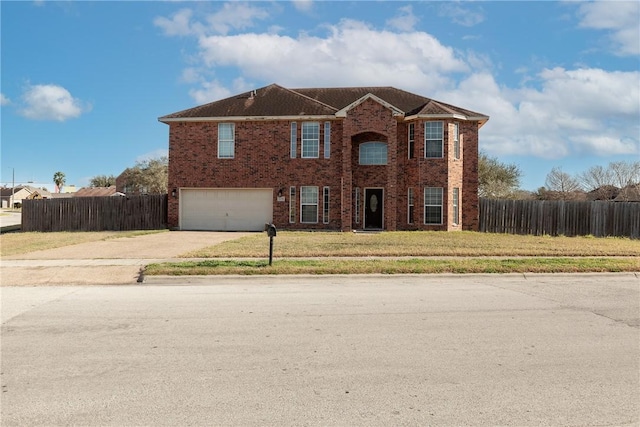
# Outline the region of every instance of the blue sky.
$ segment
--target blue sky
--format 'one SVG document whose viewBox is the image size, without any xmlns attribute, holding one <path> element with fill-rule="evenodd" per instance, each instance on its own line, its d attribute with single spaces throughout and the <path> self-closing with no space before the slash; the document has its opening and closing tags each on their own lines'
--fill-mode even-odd
<svg viewBox="0 0 640 427">
<path fill-rule="evenodd" d="M 363 1 L 155 2 L 49 2 L 1 2 L 1 183 L 10 185 L 14 169 L 16 182 L 51 183 L 55 171 L 65 172 L 68 184 L 85 187 L 94 175 L 116 175 L 138 161 L 168 153 L 168 127 L 156 120 L 160 116 L 273 83 L 288 87 L 392 86 L 489 115 L 491 119 L 480 132 L 480 149 L 503 162 L 517 164 L 523 172 L 522 189 L 534 190 L 543 185 L 546 176 L 555 165 L 571 175 L 617 160 L 640 160 L 640 2 L 441 2 Z"/>
</svg>

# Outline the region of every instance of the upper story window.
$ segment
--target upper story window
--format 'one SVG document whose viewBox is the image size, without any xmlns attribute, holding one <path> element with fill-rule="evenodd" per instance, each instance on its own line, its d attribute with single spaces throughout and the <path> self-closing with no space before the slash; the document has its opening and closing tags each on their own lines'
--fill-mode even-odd
<svg viewBox="0 0 640 427">
<path fill-rule="evenodd" d="M 303 122 L 302 125 L 302 135 L 301 158 L 319 158 L 319 123 L 315 122 Z"/>
<path fill-rule="evenodd" d="M 324 158 L 327 158 L 326 159 L 330 158 L 331 148 L 331 123 L 330 121 L 326 121 L 325 123 L 324 121 Z"/>
<path fill-rule="evenodd" d="M 296 122 L 292 122 L 290 126 L 290 157 L 292 158 L 296 158 L 297 154 L 297 124 Z"/>
<path fill-rule="evenodd" d="M 410 159 L 415 158 L 415 123 L 409 123 L 408 126 L 408 158 Z"/>
<path fill-rule="evenodd" d="M 235 146 L 235 123 L 218 123 L 218 158 L 234 158 Z"/>
<path fill-rule="evenodd" d="M 454 123 L 454 129 L 453 133 L 454 139 L 454 158 L 456 159 L 460 159 L 460 140 L 459 129 L 459 125 L 458 123 Z"/>
<path fill-rule="evenodd" d="M 435 122 L 425 122 L 425 158 L 443 158 L 443 122 L 437 121 Z"/>
<path fill-rule="evenodd" d="M 364 165 L 387 165 L 387 144 L 383 142 L 366 142 L 359 145 L 359 164 Z"/>
</svg>

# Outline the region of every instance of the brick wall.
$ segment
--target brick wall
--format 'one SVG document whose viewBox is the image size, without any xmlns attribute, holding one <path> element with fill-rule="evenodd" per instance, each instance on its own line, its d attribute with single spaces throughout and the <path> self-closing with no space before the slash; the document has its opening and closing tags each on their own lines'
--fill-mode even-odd
<svg viewBox="0 0 640 427">
<path fill-rule="evenodd" d="M 478 229 L 477 170 L 478 142 L 478 123 L 460 122 L 461 159 L 453 160 L 453 120 L 444 120 L 444 157 L 440 159 L 424 159 L 424 120 L 415 121 L 415 157 L 409 160 L 407 144 L 408 123 L 397 121 L 390 110 L 372 100 L 367 100 L 350 110 L 345 119 L 331 121 L 331 159 L 324 159 L 324 120 L 320 120 L 319 159 L 300 159 L 301 121 L 297 121 L 297 158 L 290 158 L 290 121 L 243 121 L 235 123 L 235 157 L 231 159 L 219 159 L 217 155 L 218 122 L 193 122 L 171 123 L 169 135 L 169 195 L 176 188 L 273 188 L 274 224 L 280 229 L 327 229 L 347 231 L 364 227 L 362 218 L 356 223 L 353 195 L 353 188 L 384 188 L 384 229 L 389 230 L 435 230 Z M 443 225 L 424 225 L 424 187 L 443 187 Z M 318 224 L 304 224 L 299 222 L 300 200 L 300 186 L 318 186 L 319 193 Z M 368 141 L 379 141 L 388 143 L 388 164 L 383 166 L 359 166 L 359 145 Z M 455 185 L 460 188 L 460 225 L 452 226 L 452 189 Z M 169 196 L 168 213 L 169 227 L 178 227 L 179 199 Z M 330 224 L 322 224 L 322 191 L 325 186 L 330 188 Z M 296 223 L 289 223 L 289 189 L 292 185 L 296 187 Z M 407 195 L 409 186 L 414 190 L 414 224 L 407 224 Z M 285 201 L 277 201 L 280 191 Z"/>
</svg>

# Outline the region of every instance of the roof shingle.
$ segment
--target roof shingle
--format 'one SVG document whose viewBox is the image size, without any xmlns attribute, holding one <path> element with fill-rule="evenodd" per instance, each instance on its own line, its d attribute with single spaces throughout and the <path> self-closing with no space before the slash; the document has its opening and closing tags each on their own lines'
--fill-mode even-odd
<svg viewBox="0 0 640 427">
<path fill-rule="evenodd" d="M 161 122 L 178 121 L 182 119 L 190 120 L 202 118 L 245 117 L 268 117 L 331 116 L 370 93 L 405 113 L 405 117 L 415 115 L 458 115 L 484 122 L 488 121 L 488 116 L 444 103 L 392 87 L 359 87 L 286 89 L 274 83 L 262 88 L 210 103 L 174 113 L 159 118 Z"/>
</svg>

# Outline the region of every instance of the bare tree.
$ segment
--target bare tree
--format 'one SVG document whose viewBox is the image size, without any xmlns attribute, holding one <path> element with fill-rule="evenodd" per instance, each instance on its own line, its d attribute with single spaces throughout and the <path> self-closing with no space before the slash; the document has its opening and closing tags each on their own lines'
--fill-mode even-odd
<svg viewBox="0 0 640 427">
<path fill-rule="evenodd" d="M 613 180 L 613 184 L 621 189 L 625 187 L 640 183 L 640 161 L 632 162 L 618 161 L 620 162 L 611 162 L 609 165 L 609 169 Z"/>
<path fill-rule="evenodd" d="M 585 191 L 592 191 L 597 190 L 603 187 L 613 185 L 613 178 L 610 168 L 605 168 L 599 165 L 598 166 L 594 166 L 588 169 L 584 172 L 578 175 L 578 179 L 580 183 Z"/>
<path fill-rule="evenodd" d="M 577 180 L 572 177 L 568 174 L 562 171 L 561 167 L 554 167 L 551 171 L 547 176 L 545 182 L 547 190 L 555 191 L 561 193 L 565 194 L 577 191 L 581 189 L 581 187 Z"/>
</svg>

